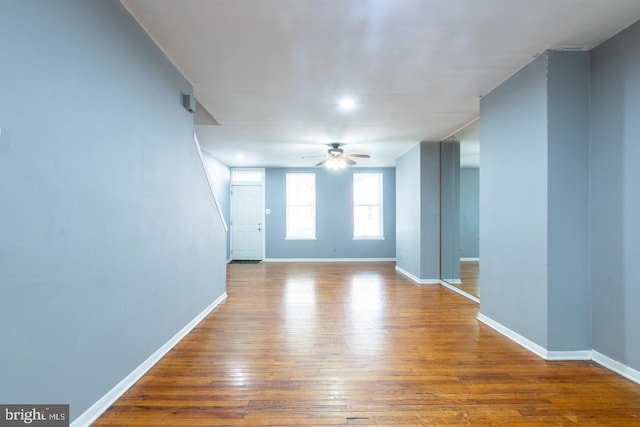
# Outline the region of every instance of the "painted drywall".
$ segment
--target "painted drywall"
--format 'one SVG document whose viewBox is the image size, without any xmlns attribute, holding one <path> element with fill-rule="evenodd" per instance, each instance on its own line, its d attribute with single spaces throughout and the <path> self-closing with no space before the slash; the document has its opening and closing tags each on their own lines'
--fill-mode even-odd
<svg viewBox="0 0 640 427">
<path fill-rule="evenodd" d="M 640 27 L 637 23 L 595 49 L 591 53 L 591 106 L 590 171 L 591 259 L 592 343 L 594 350 L 640 371 L 640 312 L 637 308 L 640 297 L 640 226 L 637 220 L 640 216 L 640 170 L 637 165 L 640 160 L 640 145 L 638 139 L 640 130 Z"/>
<path fill-rule="evenodd" d="M 412 148 L 396 160 L 396 266 L 421 281 L 432 281 L 440 279 L 440 147 L 439 142 L 421 142 Z"/>
<path fill-rule="evenodd" d="M 480 170 L 480 265 L 481 313 L 543 347 L 547 346 L 547 122 L 547 57 L 543 54 L 480 100 L 480 135 L 482 143 L 482 166 Z"/>
<path fill-rule="evenodd" d="M 550 351 L 582 351 L 591 349 L 589 273 L 589 90 L 589 53 L 578 51 L 547 51 L 481 100 L 481 132 L 483 148 L 483 166 L 480 171 L 480 249 L 481 257 L 480 286 L 482 290 L 481 313 Z"/>
<path fill-rule="evenodd" d="M 440 205 L 440 142 L 420 142 L 421 151 L 420 202 L 421 215 L 420 213 L 421 226 L 420 228 L 421 264 L 420 279 L 430 281 L 441 278 L 440 269 L 440 216 L 441 212 Z"/>
<path fill-rule="evenodd" d="M 323 168 L 266 168 L 265 173 L 265 208 L 271 211 L 265 218 L 266 259 L 303 259 L 360 258 L 367 259 L 388 258 L 393 259 L 396 255 L 396 195 L 395 168 L 349 168 L 338 171 L 334 171 Z M 384 240 L 353 240 L 353 224 L 352 193 L 354 172 L 383 172 L 383 214 Z M 286 176 L 287 172 L 312 172 L 316 174 L 316 240 L 286 240 Z"/>
<path fill-rule="evenodd" d="M 417 144 L 396 160 L 396 265 L 400 268 L 416 277 L 420 277 L 421 265 L 420 257 L 421 253 L 420 240 L 421 226 L 420 209 L 421 167 L 420 144 Z"/>
<path fill-rule="evenodd" d="M 68 403 L 74 420 L 225 292 L 225 236 L 221 223 L 210 220 L 217 215 L 193 138 L 193 116 L 180 106 L 181 92 L 191 92 L 191 85 L 181 76 L 118 1 L 109 0 L 3 1 L 0 17 L 0 50 L 3 56 L 0 78 L 0 261 L 0 323 L 4 326 L 0 354 L 0 403 Z"/>
<path fill-rule="evenodd" d="M 204 164 L 207 169 L 211 187 L 222 212 L 226 226 L 229 228 L 230 222 L 230 180 L 231 173 L 229 168 L 214 157 L 210 152 L 202 150 Z M 230 260 L 230 232 L 227 232 L 227 238 L 226 257 Z"/>
<path fill-rule="evenodd" d="M 441 142 L 440 149 L 440 186 L 441 191 L 440 198 L 441 212 L 440 216 L 441 226 L 440 250 L 441 266 L 441 278 L 451 283 L 460 282 L 460 161 L 460 142 L 450 140 Z"/>
<path fill-rule="evenodd" d="M 589 53 L 584 51 L 548 51 L 547 56 L 548 132 L 548 228 L 547 232 L 548 270 L 548 337 L 547 350 L 554 351 L 586 350 L 591 349 L 589 269 Z"/>
<path fill-rule="evenodd" d="M 460 170 L 460 258 L 479 258 L 479 168 L 463 167 Z"/>
</svg>

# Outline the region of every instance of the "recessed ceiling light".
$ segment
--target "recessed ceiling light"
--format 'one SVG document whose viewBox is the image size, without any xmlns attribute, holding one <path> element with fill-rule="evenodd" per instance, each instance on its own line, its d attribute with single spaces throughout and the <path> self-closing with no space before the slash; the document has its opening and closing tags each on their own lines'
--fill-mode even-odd
<svg viewBox="0 0 640 427">
<path fill-rule="evenodd" d="M 241 161 L 245 160 L 245 155 L 241 153 L 240 153 L 235 156 L 236 158 L 236 160 Z"/>
<path fill-rule="evenodd" d="M 352 98 L 342 98 L 339 102 L 339 107 L 344 110 L 350 110 L 354 108 L 356 104 L 354 99 Z"/>
</svg>

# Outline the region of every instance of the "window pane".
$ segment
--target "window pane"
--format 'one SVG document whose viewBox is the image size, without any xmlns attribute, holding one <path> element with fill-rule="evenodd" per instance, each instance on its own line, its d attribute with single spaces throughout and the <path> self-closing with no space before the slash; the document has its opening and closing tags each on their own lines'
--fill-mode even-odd
<svg viewBox="0 0 640 427">
<path fill-rule="evenodd" d="M 287 173 L 286 178 L 286 238 L 315 238 L 315 174 L 311 173 Z"/>
<path fill-rule="evenodd" d="M 354 236 L 359 237 L 380 237 L 379 223 L 380 225 L 379 206 L 354 206 Z"/>
<path fill-rule="evenodd" d="M 301 205 L 299 204 L 311 205 L 315 203 L 315 180 L 313 175 L 307 174 L 287 174 L 287 190 L 288 204 L 291 205 Z"/>
<path fill-rule="evenodd" d="M 382 173 L 356 173 L 353 174 L 353 237 L 359 237 L 382 238 Z"/>
<path fill-rule="evenodd" d="M 315 221 L 314 208 L 310 207 L 293 206 L 288 208 L 288 214 L 287 218 L 288 222 L 287 227 L 287 237 L 315 237 Z"/>
<path fill-rule="evenodd" d="M 354 176 L 354 205 L 367 204 L 379 204 L 380 189 L 379 188 L 380 174 L 364 173 L 356 173 Z"/>
<path fill-rule="evenodd" d="M 382 216 L 382 173 L 354 173 L 353 178 L 353 198 L 354 230 L 354 237 L 360 237 L 379 238 L 383 237 Z"/>
<path fill-rule="evenodd" d="M 262 183 L 262 172 L 260 171 L 236 170 L 232 170 L 232 182 L 237 183 Z"/>
</svg>

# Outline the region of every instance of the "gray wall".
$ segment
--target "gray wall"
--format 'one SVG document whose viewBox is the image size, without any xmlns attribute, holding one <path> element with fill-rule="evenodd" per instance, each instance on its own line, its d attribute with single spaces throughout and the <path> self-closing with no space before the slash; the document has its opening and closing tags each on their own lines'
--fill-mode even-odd
<svg viewBox="0 0 640 427">
<path fill-rule="evenodd" d="M 0 403 L 48 402 L 70 404 L 72 420 L 106 393 L 225 291 L 225 236 L 221 225 L 210 218 L 217 216 L 193 139 L 193 117 L 180 105 L 180 92 L 192 89 L 117 1 L 46 0 L 38 1 L 3 1 L 0 17 L 0 49 L 3 55 L 0 83 L 0 263 L 0 324 L 4 325 L 0 355 Z"/>
<path fill-rule="evenodd" d="M 413 197 L 420 197 L 420 217 L 421 267 L 419 279 L 432 280 L 441 278 L 440 271 L 440 144 L 436 142 L 420 142 L 421 165 L 420 170 L 420 189 L 419 196 L 414 193 Z"/>
<path fill-rule="evenodd" d="M 640 130 L 640 25 L 637 23 L 590 52 L 547 52 L 481 100 L 481 129 L 483 164 L 480 174 L 481 286 L 483 295 L 481 312 L 550 350 L 579 350 L 591 348 L 634 369 L 640 369 L 640 335 L 637 331 L 640 315 L 636 307 L 640 297 L 640 268 L 637 260 L 640 256 L 640 192 L 639 145 L 637 139 Z M 515 185 L 528 189 L 516 194 Z M 545 256 L 541 238 L 547 239 Z M 548 334 L 545 341 L 544 326 L 546 321 Z M 545 297 L 548 305 L 544 314 Z"/>
<path fill-rule="evenodd" d="M 460 258 L 479 258 L 479 168 L 463 167 L 460 170 Z"/>
<path fill-rule="evenodd" d="M 480 265 L 481 313 L 542 346 L 547 347 L 547 87 L 547 56 L 542 55 L 480 100 L 480 138 L 482 146 L 482 165 L 480 171 Z"/>
<path fill-rule="evenodd" d="M 441 195 L 440 199 L 441 209 L 440 219 L 441 223 L 440 251 L 441 265 L 441 278 L 446 281 L 453 282 L 460 280 L 460 167 L 460 142 L 449 140 L 444 142 L 440 145 L 441 173 L 440 177 Z"/>
<path fill-rule="evenodd" d="M 396 265 L 421 280 L 438 280 L 440 276 L 440 147 L 438 142 L 421 142 L 396 160 Z"/>
<path fill-rule="evenodd" d="M 556 351 L 591 349 L 589 270 L 589 52 L 550 51 L 548 55 L 547 79 L 548 105 L 548 231 L 548 312 L 549 331 L 547 349 Z"/>
<path fill-rule="evenodd" d="M 640 227 L 638 220 L 640 216 L 640 144 L 638 138 L 640 134 L 640 24 L 637 23 L 591 52 L 591 171 L 590 189 L 592 322 L 593 326 L 592 343 L 595 350 L 640 371 L 640 311 L 637 306 L 640 299 Z"/>
<path fill-rule="evenodd" d="M 292 258 L 296 259 L 339 258 L 395 258 L 396 233 L 395 226 L 396 219 L 395 168 L 349 168 L 339 171 L 332 171 L 325 168 L 267 168 L 265 172 L 265 207 L 272 212 L 266 216 L 265 241 L 267 259 Z M 352 193 L 354 172 L 383 172 L 383 202 L 384 240 L 353 240 L 353 224 Z M 316 240 L 285 240 L 286 230 L 286 172 L 312 172 L 316 174 Z"/>
<path fill-rule="evenodd" d="M 589 254 L 589 53 L 581 51 L 548 51 L 481 100 L 481 129 L 483 164 L 480 173 L 480 245 L 481 261 L 480 284 L 482 292 L 481 312 L 550 351 L 577 351 L 591 349 Z"/>
<path fill-rule="evenodd" d="M 230 182 L 231 176 L 230 169 L 225 165 L 212 156 L 209 152 L 203 150 L 202 152 L 204 164 L 207 170 L 211 186 L 221 210 L 227 227 L 230 227 Z M 229 261 L 230 257 L 230 230 L 227 234 L 227 239 L 226 256 Z"/>
<path fill-rule="evenodd" d="M 420 155 L 421 145 L 417 144 L 396 160 L 396 265 L 417 277 L 420 277 L 421 265 L 421 242 L 420 238 L 421 222 L 421 202 L 420 197 L 421 179 L 421 159 Z"/>
</svg>

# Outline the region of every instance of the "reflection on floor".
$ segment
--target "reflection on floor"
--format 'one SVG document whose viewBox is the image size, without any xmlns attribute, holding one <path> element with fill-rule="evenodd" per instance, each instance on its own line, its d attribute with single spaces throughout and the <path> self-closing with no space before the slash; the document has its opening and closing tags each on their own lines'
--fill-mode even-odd
<svg viewBox="0 0 640 427">
<path fill-rule="evenodd" d="M 462 283 L 456 286 L 462 290 L 476 297 L 480 298 L 479 285 L 478 287 L 479 279 L 479 261 L 461 261 L 460 264 L 461 281 Z"/>
<path fill-rule="evenodd" d="M 206 318 L 115 403 L 93 426 L 122 426 L 372 426 L 479 426 L 638 425 L 640 414 L 640 386 L 590 361 L 545 361 L 477 320 L 479 306 L 440 286 L 419 286 L 396 271 L 394 263 L 266 263 L 228 265 L 227 300 Z"/>
</svg>

